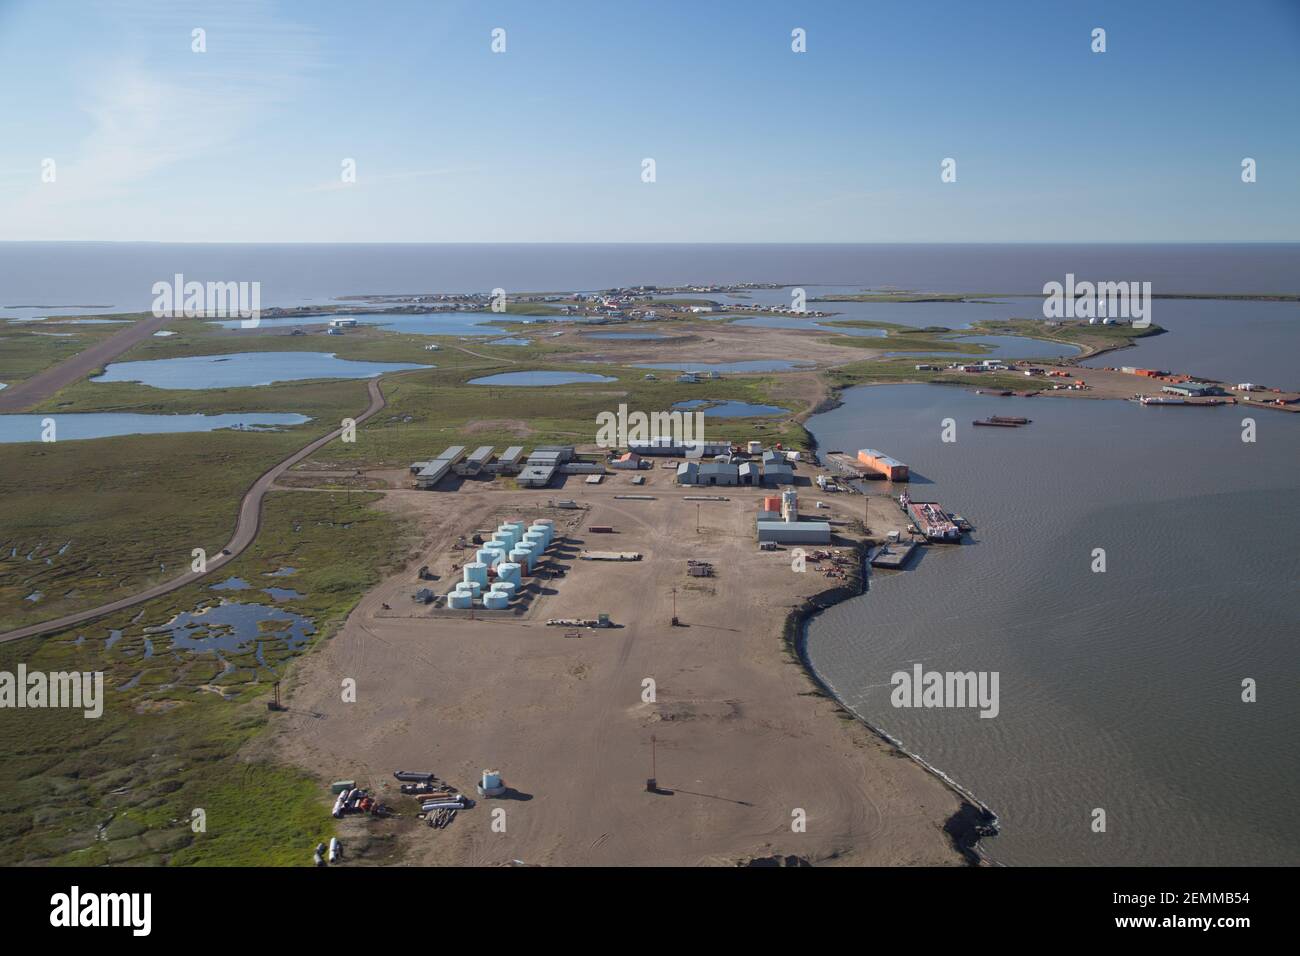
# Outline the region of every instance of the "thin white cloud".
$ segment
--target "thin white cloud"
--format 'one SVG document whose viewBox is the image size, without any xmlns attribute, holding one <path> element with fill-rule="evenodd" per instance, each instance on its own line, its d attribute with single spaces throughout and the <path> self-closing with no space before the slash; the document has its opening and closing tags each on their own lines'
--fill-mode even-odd
<svg viewBox="0 0 1300 956">
<path fill-rule="evenodd" d="M 82 63 L 83 87 L 77 107 L 86 117 L 91 128 L 70 157 L 56 157 L 56 182 L 34 183 L 17 194 L 3 218 L 20 231 L 74 217 L 69 207 L 128 197 L 157 174 L 189 161 L 229 149 L 268 113 L 290 101 L 321 66 L 320 41 L 314 30 L 278 18 L 270 4 L 245 2 L 200 7 L 188 4 L 156 5 L 118 2 L 104 5 L 103 12 L 112 29 L 105 35 L 103 53 Z M 191 32 L 198 25 L 207 32 L 207 53 L 190 52 Z"/>
</svg>

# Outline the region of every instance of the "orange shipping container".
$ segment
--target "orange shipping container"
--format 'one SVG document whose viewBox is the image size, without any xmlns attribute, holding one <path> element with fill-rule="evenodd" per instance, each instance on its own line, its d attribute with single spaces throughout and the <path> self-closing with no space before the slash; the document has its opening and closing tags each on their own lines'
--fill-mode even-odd
<svg viewBox="0 0 1300 956">
<path fill-rule="evenodd" d="M 768 496 L 763 498 L 763 510 L 773 512 L 780 512 L 782 500 L 779 496 Z"/>
</svg>

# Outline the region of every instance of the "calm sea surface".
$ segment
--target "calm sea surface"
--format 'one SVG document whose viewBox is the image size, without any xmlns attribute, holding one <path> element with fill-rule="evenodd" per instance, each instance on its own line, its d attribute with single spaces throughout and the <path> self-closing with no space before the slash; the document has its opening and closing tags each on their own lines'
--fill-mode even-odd
<svg viewBox="0 0 1300 956">
<path fill-rule="evenodd" d="M 1300 529 L 1300 416 L 1256 409 L 1257 442 L 1241 442 L 1243 410 L 1142 407 L 1126 402 L 1058 398 L 1002 399 L 936 385 L 860 387 L 846 393 L 844 406 L 813 418 L 809 426 L 823 450 L 875 447 L 912 465 L 912 496 L 939 501 L 977 525 L 969 545 L 931 546 L 909 571 L 872 573 L 866 595 L 830 609 L 809 626 L 809 657 L 847 705 L 969 789 L 998 813 L 1004 830 L 985 847 L 995 859 L 1014 864 L 1300 864 L 1300 825 L 1292 801 L 1300 786 L 1300 753 L 1293 741 L 1300 719 L 1296 537 Z M 987 720 L 968 710 L 894 708 L 889 677 L 916 662 L 936 671 L 998 671 L 1001 713 Z M 1034 423 L 1021 429 L 972 428 L 971 421 L 992 414 L 1028 416 Z M 1243 704 L 1241 683 L 1256 680 L 1260 702 Z M 1106 833 L 1090 831 L 1094 808 L 1107 811 Z M 957 442 L 940 441 L 944 418 L 957 422 Z M 1105 549 L 1106 572 L 1091 571 L 1096 548 Z M 892 507 L 885 498 L 874 498 L 871 508 Z"/>
</svg>

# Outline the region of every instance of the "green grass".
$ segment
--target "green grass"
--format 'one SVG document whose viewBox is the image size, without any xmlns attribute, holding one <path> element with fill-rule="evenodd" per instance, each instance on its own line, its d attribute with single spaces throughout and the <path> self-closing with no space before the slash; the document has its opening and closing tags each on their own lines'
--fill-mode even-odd
<svg viewBox="0 0 1300 956">
<path fill-rule="evenodd" d="M 328 792 L 298 770 L 242 759 L 240 751 L 276 718 L 264 709 L 270 686 L 295 656 L 272 630 L 264 633 L 266 667 L 257 664 L 255 652 L 223 655 L 236 668 L 227 675 L 213 654 L 173 650 L 165 633 L 153 635 L 154 657 L 143 659 L 144 629 L 224 595 L 228 600 L 271 603 L 260 591 L 211 592 L 205 581 L 142 606 L 111 616 L 59 635 L 0 645 L 0 669 L 14 672 L 21 661 L 31 670 L 103 670 L 107 701 L 102 718 L 86 720 L 78 710 L 10 710 L 0 725 L 0 744 L 6 757 L 0 766 L 0 864 L 39 863 L 94 865 L 109 863 L 308 865 L 314 844 L 332 834 Z M 375 495 L 282 492 L 267 497 L 264 529 L 255 544 L 228 569 L 258 587 L 274 584 L 299 590 L 305 597 L 277 605 L 312 618 L 317 628 L 312 646 L 332 634 L 362 594 L 403 557 L 411 541 L 408 530 L 372 506 Z M 190 829 L 191 811 L 198 806 L 207 812 L 207 833 L 196 835 Z M 292 578 L 263 577 L 286 564 L 301 569 Z M 110 650 L 104 641 L 111 627 L 125 632 Z M 112 691 L 141 672 L 145 675 L 130 691 Z M 200 688 L 216 680 L 232 700 Z"/>
<path fill-rule="evenodd" d="M 0 323 L 0 381 L 11 386 L 60 363 L 119 330 L 122 326 L 84 326 L 69 324 L 49 327 L 48 331 L 61 333 L 57 335 L 41 334 L 34 330 L 40 328 L 40 324 L 6 326 Z"/>
<path fill-rule="evenodd" d="M 279 432 L 214 432 L 202 434 L 127 436 L 99 440 L 0 444 L 0 497 L 5 501 L 6 519 L 0 534 L 0 629 L 8 629 L 93 606 L 171 578 L 189 566 L 193 547 L 215 555 L 233 533 L 240 498 L 258 475 L 314 437 L 336 426 L 343 416 L 357 414 L 368 402 L 363 382 L 267 389 L 261 396 L 247 395 L 247 405 L 270 410 L 303 410 L 314 421 Z M 207 411 L 216 397 L 195 392 L 200 407 L 178 408 L 136 401 L 120 403 L 115 407 L 149 411 Z M 248 410 L 227 399 L 217 406 L 222 411 Z M 24 599 L 36 590 L 45 595 L 36 603 Z M 136 392 L 142 387 L 126 384 L 123 389 Z"/>
</svg>

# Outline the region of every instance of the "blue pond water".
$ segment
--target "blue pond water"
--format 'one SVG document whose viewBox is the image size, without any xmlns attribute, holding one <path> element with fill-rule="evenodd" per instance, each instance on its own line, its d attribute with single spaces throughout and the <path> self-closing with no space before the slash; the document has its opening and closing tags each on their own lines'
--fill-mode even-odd
<svg viewBox="0 0 1300 956">
<path fill-rule="evenodd" d="M 260 327 L 287 328 L 328 324 L 331 319 L 353 319 L 360 325 L 375 325 L 391 331 L 411 334 L 459 336 L 487 336 L 501 333 L 501 329 L 493 324 L 503 321 L 502 314 L 489 312 L 456 312 L 448 313 L 393 314 L 339 313 L 311 316 L 264 318 L 260 319 Z M 240 320 L 221 320 L 218 324 L 225 328 L 236 329 L 241 327 Z M 514 322 L 519 320 L 512 318 L 506 321 Z"/>
<path fill-rule="evenodd" d="M 303 598 L 305 595 L 295 590 L 287 588 L 277 588 L 273 587 L 263 589 L 263 591 L 277 601 L 296 599 Z"/>
<path fill-rule="evenodd" d="M 615 378 L 589 373 L 554 371 L 523 371 L 517 372 L 502 373 L 471 380 L 469 384 L 503 386 L 538 386 L 572 384 L 594 382 L 614 382 Z"/>
<path fill-rule="evenodd" d="M 782 360 L 750 360 L 727 363 L 695 363 L 691 362 L 638 364 L 634 367 L 673 370 L 686 372 L 757 372 L 782 371 L 805 366 L 809 364 Z"/>
<path fill-rule="evenodd" d="M 434 367 L 420 364 L 367 362 L 339 359 L 334 353 L 285 351 L 281 352 L 253 352 L 138 361 L 110 364 L 102 375 L 91 380 L 97 382 L 138 382 L 152 387 L 170 389 L 202 389 L 257 386 L 286 381 L 337 378 L 357 379 L 375 377 L 385 372 Z"/>
<path fill-rule="evenodd" d="M 696 399 L 672 404 L 674 409 L 698 409 L 703 407 L 703 416 L 708 417 L 753 417 L 777 415 L 788 412 L 788 409 L 776 406 L 736 401 L 728 401 L 712 403 L 708 400 Z"/>
<path fill-rule="evenodd" d="M 210 586 L 210 590 L 229 590 L 236 591 L 250 589 L 251 585 L 243 579 L 238 577 L 231 577 L 223 581 Z"/>
<path fill-rule="evenodd" d="M 242 652 L 249 650 L 260 640 L 280 639 L 286 641 L 290 650 L 298 650 L 314 633 L 314 627 L 307 617 L 274 607 L 258 604 L 226 603 L 194 612 L 182 612 L 168 624 L 145 629 L 148 634 L 168 633 L 174 647 L 184 650 Z M 259 624 L 265 621 L 290 623 L 286 629 L 260 630 Z"/>
<path fill-rule="evenodd" d="M 247 413 L 208 415 L 198 414 L 156 415 L 130 413 L 58 413 L 54 414 L 20 414 L 0 415 L 0 443 L 36 442 L 42 440 L 45 419 L 54 419 L 57 441 L 92 439 L 126 435 L 201 432 L 230 428 L 241 428 L 247 430 L 265 430 L 279 426 L 297 425 L 311 420 L 305 416 L 286 413 Z"/>
</svg>

